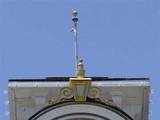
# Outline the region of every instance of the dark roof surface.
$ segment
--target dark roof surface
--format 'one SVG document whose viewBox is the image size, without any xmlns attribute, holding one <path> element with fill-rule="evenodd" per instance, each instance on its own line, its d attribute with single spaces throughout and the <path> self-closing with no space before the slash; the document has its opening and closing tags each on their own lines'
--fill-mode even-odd
<svg viewBox="0 0 160 120">
<path fill-rule="evenodd" d="M 9 82 L 55 82 L 53 81 L 58 82 L 56 81 L 60 82 L 69 81 L 69 78 L 73 78 L 71 77 L 45 77 L 47 78 L 41 78 L 43 79 L 39 78 L 35 79 L 37 78 L 31 79 L 33 78 L 27 79 L 23 78 L 21 79 L 22 78 L 14 79 L 9 79 Z M 116 78 L 102 77 L 88 77 L 86 78 L 91 78 L 93 82 L 94 81 L 128 81 L 133 80 L 131 81 L 136 80 L 149 80 L 149 78 Z"/>
</svg>

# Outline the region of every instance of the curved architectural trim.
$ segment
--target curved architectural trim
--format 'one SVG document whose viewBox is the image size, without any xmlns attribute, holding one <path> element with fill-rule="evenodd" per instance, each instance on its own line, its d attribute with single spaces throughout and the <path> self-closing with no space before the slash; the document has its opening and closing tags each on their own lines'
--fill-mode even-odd
<svg viewBox="0 0 160 120">
<path fill-rule="evenodd" d="M 116 119 L 119 120 L 133 120 L 130 116 L 120 109 L 118 107 L 106 104 L 100 101 L 92 101 L 94 100 L 86 102 L 81 102 L 77 104 L 77 102 L 70 101 L 66 101 L 58 103 L 57 104 L 48 106 L 39 111 L 30 118 L 28 119 L 31 120 L 39 120 L 44 119 L 43 117 L 49 116 L 54 114 L 55 111 L 57 115 L 57 113 L 60 113 L 60 115 L 53 117 L 55 118 L 51 118 L 54 116 L 52 116 L 48 118 L 50 119 L 56 120 L 57 117 L 62 117 L 77 114 L 81 115 L 82 113 L 85 114 L 92 114 L 94 117 L 96 114 L 97 118 L 99 115 L 99 118 L 106 118 L 100 120 L 116 120 L 115 118 L 119 117 L 118 118 L 120 119 Z M 65 109 L 66 110 L 68 110 L 68 113 L 61 112 Z M 88 108 L 92 108 L 87 110 L 83 108 Z M 96 112 L 100 110 L 102 111 L 98 113 Z M 72 110 L 70 109 L 68 108 L 72 108 Z M 103 112 L 103 114 L 100 113 Z M 108 114 L 109 116 L 106 115 Z"/>
<path fill-rule="evenodd" d="M 79 118 L 83 118 L 85 120 L 94 120 L 96 117 L 96 120 L 110 120 L 102 116 L 96 114 L 90 113 L 70 113 L 72 114 L 68 114 L 61 116 L 58 117 L 53 119 L 54 120 L 60 120 L 58 119 L 64 120 L 62 119 L 69 120 L 74 120 L 78 117 Z"/>
</svg>

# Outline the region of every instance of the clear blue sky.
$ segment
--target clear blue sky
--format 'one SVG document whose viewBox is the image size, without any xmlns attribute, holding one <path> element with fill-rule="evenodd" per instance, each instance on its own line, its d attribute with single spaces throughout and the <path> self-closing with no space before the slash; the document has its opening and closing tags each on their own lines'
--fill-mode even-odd
<svg viewBox="0 0 160 120">
<path fill-rule="evenodd" d="M 4 103 L 8 96 L 2 92 L 7 89 L 8 78 L 14 78 L 21 77 L 23 78 L 45 76 L 70 76 L 73 72 L 74 53 L 73 52 L 74 47 L 73 44 L 73 35 L 70 31 L 71 25 L 71 15 L 70 13 L 72 8 L 78 8 L 80 18 L 79 23 L 80 24 L 79 29 L 80 55 L 84 58 L 88 75 L 116 77 L 150 77 L 152 88 L 155 92 L 152 96 L 151 110 L 151 120 L 159 120 L 160 94 L 160 78 L 159 80 L 160 57 L 160 4 L 159 0 L 0 0 L 0 78 L 1 82 L 0 87 L 0 120 L 6 120 L 5 112 L 7 108 Z"/>
</svg>

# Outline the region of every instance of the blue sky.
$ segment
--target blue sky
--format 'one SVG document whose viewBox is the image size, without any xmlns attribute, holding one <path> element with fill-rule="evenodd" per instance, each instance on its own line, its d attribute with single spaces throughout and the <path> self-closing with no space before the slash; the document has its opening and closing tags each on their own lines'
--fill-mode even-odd
<svg viewBox="0 0 160 120">
<path fill-rule="evenodd" d="M 0 119 L 7 119 L 5 112 L 8 107 L 4 104 L 7 99 L 7 95 L 3 93 L 7 88 L 8 78 L 24 78 L 52 76 L 72 76 L 74 69 L 74 50 L 73 35 L 70 31 L 71 25 L 71 8 L 77 8 L 79 12 L 79 32 L 80 56 L 84 59 L 87 72 L 87 75 L 115 77 L 150 77 L 151 85 L 153 92 L 150 113 L 151 111 L 151 120 L 155 120 L 159 117 L 160 95 L 160 83 L 159 79 L 160 57 L 160 4 L 159 0 L 75 0 L 0 0 L 0 78 L 1 82 L 0 87 Z"/>
</svg>

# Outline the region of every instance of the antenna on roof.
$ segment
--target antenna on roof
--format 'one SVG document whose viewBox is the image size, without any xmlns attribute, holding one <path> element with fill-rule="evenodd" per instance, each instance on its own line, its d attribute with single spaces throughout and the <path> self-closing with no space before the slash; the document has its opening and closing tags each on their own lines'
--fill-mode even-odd
<svg viewBox="0 0 160 120">
<path fill-rule="evenodd" d="M 79 47 L 78 42 L 78 33 L 77 29 L 78 25 L 78 12 L 74 9 L 72 9 L 72 19 L 73 25 L 71 30 L 74 34 L 74 38 L 75 50 L 75 76 L 78 77 L 84 77 L 85 76 L 85 72 L 84 67 L 83 60 L 79 58 L 78 47 Z"/>
<path fill-rule="evenodd" d="M 73 25 L 71 30 L 74 34 L 74 43 L 75 49 L 74 47 L 75 51 L 74 49 L 75 53 L 75 72 L 76 74 L 79 59 L 78 50 L 78 33 L 77 29 L 78 23 L 78 12 L 74 9 L 72 9 L 72 19 Z"/>
</svg>

